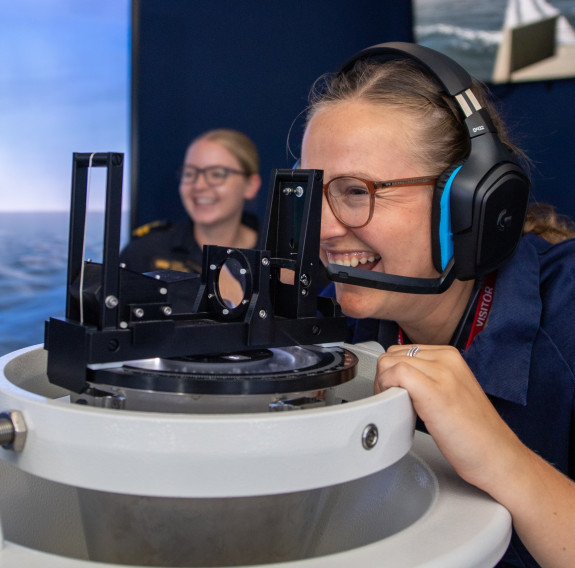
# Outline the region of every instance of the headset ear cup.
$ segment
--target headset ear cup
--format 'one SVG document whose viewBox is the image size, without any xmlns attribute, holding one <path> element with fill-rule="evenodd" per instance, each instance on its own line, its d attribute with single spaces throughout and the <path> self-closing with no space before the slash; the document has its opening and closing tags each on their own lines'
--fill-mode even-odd
<svg viewBox="0 0 575 568">
<path fill-rule="evenodd" d="M 431 223 L 431 236 L 432 260 L 435 268 L 438 272 L 442 273 L 453 254 L 453 243 L 451 225 L 451 216 L 449 199 L 452 188 L 453 181 L 462 164 L 458 163 L 450 166 L 439 176 L 435 186 L 432 198 Z"/>
</svg>

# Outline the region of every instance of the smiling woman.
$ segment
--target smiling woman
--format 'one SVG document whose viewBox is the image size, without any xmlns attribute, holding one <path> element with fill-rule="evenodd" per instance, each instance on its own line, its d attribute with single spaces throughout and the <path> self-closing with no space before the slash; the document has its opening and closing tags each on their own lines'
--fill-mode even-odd
<svg viewBox="0 0 575 568">
<path fill-rule="evenodd" d="M 236 248 L 253 248 L 257 241 L 257 219 L 243 212 L 245 201 L 255 197 L 261 185 L 258 152 L 253 142 L 244 133 L 229 129 L 219 129 L 206 132 L 198 137 L 187 147 L 179 187 L 180 198 L 189 218 L 179 222 L 153 222 L 135 230 L 131 243 L 122 251 L 121 260 L 127 268 L 139 272 L 146 272 L 164 269 L 200 273 L 202 262 L 202 246 L 207 245 L 229 246 Z M 221 278 L 225 279 L 225 271 Z M 235 287 L 232 280 L 230 286 Z"/>
<path fill-rule="evenodd" d="M 320 252 L 325 263 L 348 266 L 335 274 L 335 297 L 350 320 L 351 342 L 378 341 L 387 351 L 379 357 L 375 379 L 376 393 L 395 386 L 407 389 L 420 420 L 419 428 L 427 430 L 460 476 L 491 495 L 511 511 L 515 532 L 509 548 L 498 567 L 575 566 L 575 465 L 573 447 L 575 396 L 575 352 L 571 335 L 575 296 L 575 231 L 571 224 L 559 223 L 552 210 L 531 207 L 525 224 L 529 185 L 521 154 L 511 143 L 483 88 L 451 59 L 417 44 L 390 43 L 366 48 L 335 75 L 326 76 L 312 96 L 302 146 L 301 167 L 324 170 L 324 205 L 321 212 Z M 445 288 L 420 286 L 445 274 L 452 276 Z"/>
</svg>

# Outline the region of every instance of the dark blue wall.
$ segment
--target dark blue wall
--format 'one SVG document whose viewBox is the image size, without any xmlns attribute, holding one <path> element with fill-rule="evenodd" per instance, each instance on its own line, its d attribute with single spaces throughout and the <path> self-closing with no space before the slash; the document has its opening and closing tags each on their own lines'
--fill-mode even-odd
<svg viewBox="0 0 575 568">
<path fill-rule="evenodd" d="M 293 0 L 289 2 L 202 0 L 134 0 L 133 7 L 132 192 L 132 226 L 155 219 L 183 217 L 184 213 L 179 200 L 176 175 L 189 141 L 202 131 L 218 127 L 234 127 L 253 137 L 260 151 L 264 184 L 259 199 L 248 207 L 261 215 L 264 211 L 269 175 L 272 168 L 292 167 L 294 160 L 287 152 L 287 138 L 293 121 L 305 107 L 308 90 L 319 74 L 333 70 L 363 47 L 386 41 L 412 41 L 412 9 L 409 0 Z M 537 199 L 555 204 L 560 211 L 575 217 L 575 193 L 571 185 L 575 175 L 575 135 L 573 105 L 575 98 L 575 79 L 494 87 L 494 92 L 502 101 L 502 110 L 516 140 L 534 161 L 533 192 Z M 291 138 L 296 155 L 302 124 L 295 122 Z"/>
<path fill-rule="evenodd" d="M 271 169 L 291 167 L 295 161 L 286 151 L 288 132 L 293 121 L 305 107 L 309 88 L 320 74 L 337 68 L 349 57 L 364 47 L 386 41 L 412 41 L 411 2 L 392 0 L 294 0 L 280 2 L 205 0 L 133 0 L 133 43 L 134 49 L 132 119 L 132 225 L 138 225 L 153 219 L 182 217 L 184 213 L 178 198 L 176 174 L 189 141 L 202 131 L 218 127 L 232 127 L 243 131 L 253 138 L 260 152 L 264 185 L 256 203 L 250 204 L 249 208 L 261 214 L 265 210 L 266 192 Z M 296 152 L 301 133 L 301 121 L 295 125 L 292 137 Z"/>
<path fill-rule="evenodd" d="M 524 83 L 495 87 L 491 90 L 501 102 L 502 113 L 510 129 L 514 139 L 533 161 L 532 176 L 532 193 L 537 200 L 555 205 L 559 212 L 570 216 L 575 219 L 575 124 L 575 113 L 573 103 L 575 99 L 575 78 L 553 81 Z"/>
</svg>

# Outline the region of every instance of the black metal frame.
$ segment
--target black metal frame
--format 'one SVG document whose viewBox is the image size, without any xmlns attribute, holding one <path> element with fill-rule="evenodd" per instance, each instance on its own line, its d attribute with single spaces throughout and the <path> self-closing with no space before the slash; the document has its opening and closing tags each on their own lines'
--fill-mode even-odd
<svg viewBox="0 0 575 568">
<path fill-rule="evenodd" d="M 338 342 L 345 339 L 347 326 L 338 306 L 332 299 L 318 297 L 317 284 L 319 277 L 319 235 L 321 214 L 322 172 L 315 170 L 273 170 L 267 211 L 258 249 L 240 249 L 212 246 L 204 247 L 202 276 L 163 271 L 145 274 L 134 273 L 119 265 L 123 155 L 116 153 L 92 154 L 74 154 L 66 308 L 66 318 L 52 318 L 46 323 L 45 346 L 48 352 L 48 376 L 50 381 L 71 391 L 80 393 L 88 386 L 89 368 L 103 364 L 158 357 L 179 357 L 193 355 L 208 355 L 265 348 Z M 103 259 L 101 264 L 87 262 L 82 257 L 86 210 L 88 169 L 90 167 L 107 167 L 106 204 Z M 226 306 L 219 294 L 217 277 L 224 264 L 231 258 L 240 263 L 246 275 L 245 299 L 235 307 Z M 293 279 L 291 284 L 282 281 L 286 270 Z M 80 315 L 80 296 L 85 307 Z M 79 281 L 81 272 L 83 284 L 81 291 Z"/>
</svg>

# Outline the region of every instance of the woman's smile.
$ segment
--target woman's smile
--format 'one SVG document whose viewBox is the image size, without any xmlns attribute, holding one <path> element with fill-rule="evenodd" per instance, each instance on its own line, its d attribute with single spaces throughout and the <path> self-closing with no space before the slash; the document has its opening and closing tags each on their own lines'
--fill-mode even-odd
<svg viewBox="0 0 575 568">
<path fill-rule="evenodd" d="M 349 267 L 358 267 L 363 269 L 372 270 L 382 258 L 377 253 L 369 252 L 338 252 L 326 250 L 326 252 L 328 263 Z"/>
</svg>

